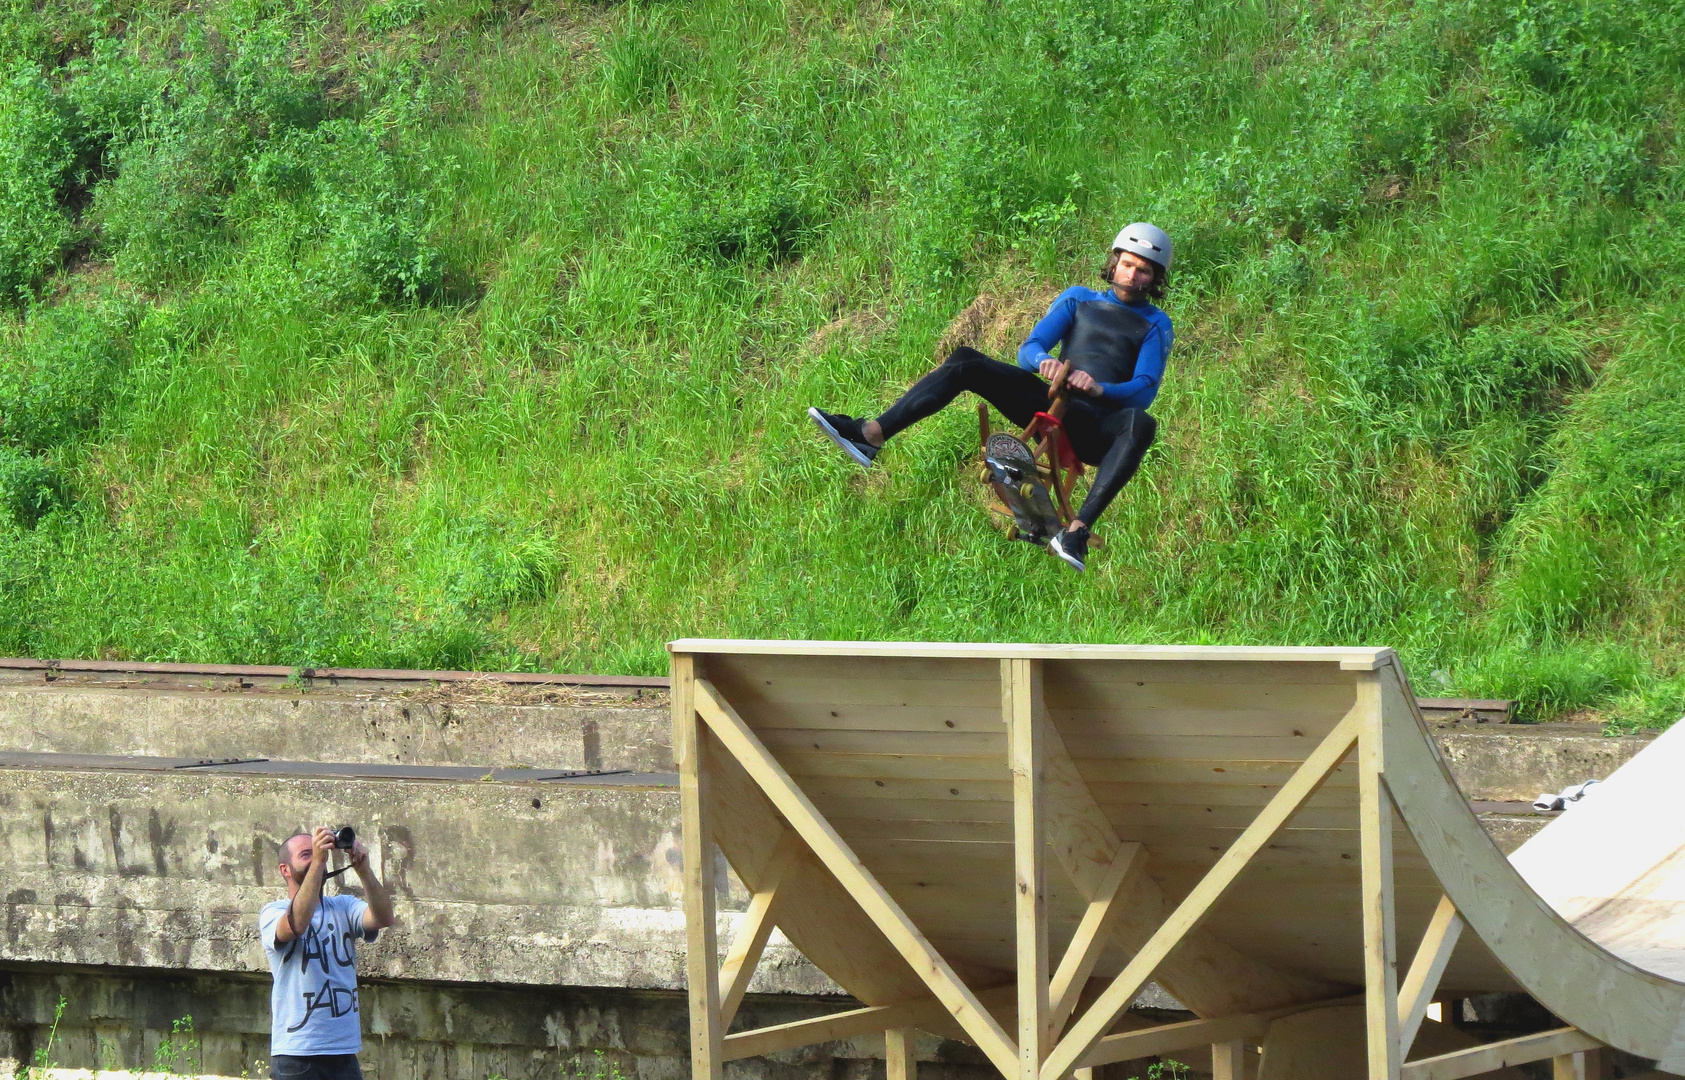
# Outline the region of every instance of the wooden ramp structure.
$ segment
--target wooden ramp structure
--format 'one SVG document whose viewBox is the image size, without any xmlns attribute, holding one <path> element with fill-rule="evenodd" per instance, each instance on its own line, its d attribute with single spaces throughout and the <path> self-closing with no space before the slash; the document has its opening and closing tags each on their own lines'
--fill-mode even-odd
<svg viewBox="0 0 1685 1080">
<path fill-rule="evenodd" d="M 1610 1046 L 1685 1073 L 1685 984 L 1636 966 L 1588 938 L 1537 896 L 1484 832 L 1429 737 L 1398 659 L 1390 649 L 1108 646 L 681 640 L 670 644 L 675 750 L 680 766 L 694 1080 L 717 1080 L 725 1062 L 840 1038 L 884 1033 L 889 1080 L 911 1080 L 914 1029 L 969 1041 L 1009 1080 L 1062 1080 L 1104 1064 L 1165 1054 L 1209 1067 L 1218 1080 L 1447 1080 L 1475 1076 L 1519 1077 L 1514 1065 L 1550 1060 L 1557 1078 L 1600 1076 Z M 779 1027 L 732 1031 L 749 978 L 774 927 L 864 1007 Z M 1485 1045 L 1427 1017 L 1434 1002 L 1503 991 L 1526 991 L 1565 1023 L 1555 1030 Z M 754 898 L 722 960 L 716 929 L 716 845 Z M 1154 1027 L 1126 1011 L 1150 980 L 1162 985 L 1198 1018 Z"/>
</svg>

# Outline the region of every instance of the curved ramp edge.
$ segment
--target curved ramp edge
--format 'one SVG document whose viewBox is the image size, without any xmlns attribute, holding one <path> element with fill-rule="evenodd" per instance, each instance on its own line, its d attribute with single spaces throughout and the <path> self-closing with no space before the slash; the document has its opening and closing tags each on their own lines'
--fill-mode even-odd
<svg viewBox="0 0 1685 1080">
<path fill-rule="evenodd" d="M 1539 896 L 1491 840 L 1468 806 L 1416 708 L 1401 668 L 1394 666 L 1396 678 L 1383 680 L 1384 781 L 1400 816 L 1468 926 L 1527 991 L 1554 1014 L 1607 1045 L 1653 1060 L 1665 1071 L 1685 1072 L 1685 984 L 1644 970 L 1606 950 L 1574 927 Z"/>
</svg>

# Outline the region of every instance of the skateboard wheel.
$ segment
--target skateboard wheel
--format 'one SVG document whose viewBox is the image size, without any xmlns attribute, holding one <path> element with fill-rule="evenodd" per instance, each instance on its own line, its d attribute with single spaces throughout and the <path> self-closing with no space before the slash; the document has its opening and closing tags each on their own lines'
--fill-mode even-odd
<svg viewBox="0 0 1685 1080">
<path fill-rule="evenodd" d="M 1029 482 L 1025 482 L 1020 487 L 1019 491 L 1022 496 L 1029 499 L 1033 494 L 1035 489 L 1033 483 Z"/>
<path fill-rule="evenodd" d="M 1008 527 L 1006 535 L 1008 540 L 1015 540 L 1019 539 L 1020 534 L 1016 525 Z"/>
</svg>

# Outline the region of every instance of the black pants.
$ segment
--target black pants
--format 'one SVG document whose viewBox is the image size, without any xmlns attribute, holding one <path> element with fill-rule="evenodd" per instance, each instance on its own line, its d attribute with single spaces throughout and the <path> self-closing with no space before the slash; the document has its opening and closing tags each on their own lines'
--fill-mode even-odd
<svg viewBox="0 0 1685 1080">
<path fill-rule="evenodd" d="M 357 1055 L 352 1054 L 333 1055 L 271 1055 L 271 1077 L 275 1080 L 363 1080 Z"/>
<path fill-rule="evenodd" d="M 1049 408 L 1048 384 L 1034 373 L 990 358 L 974 349 L 961 345 L 941 365 L 922 378 L 877 419 L 886 439 L 939 411 L 966 390 L 979 395 L 1016 426 L 1025 427 L 1037 412 Z M 1091 526 L 1135 474 L 1144 455 L 1156 437 L 1157 421 L 1143 409 L 1109 407 L 1099 398 L 1069 398 L 1062 421 L 1073 449 L 1082 461 L 1097 468 L 1088 493 L 1076 517 Z"/>
</svg>

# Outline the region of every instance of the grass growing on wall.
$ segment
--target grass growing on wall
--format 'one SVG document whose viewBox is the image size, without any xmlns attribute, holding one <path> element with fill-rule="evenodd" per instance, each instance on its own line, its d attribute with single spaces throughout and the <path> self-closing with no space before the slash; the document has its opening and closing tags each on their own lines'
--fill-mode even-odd
<svg viewBox="0 0 1685 1080">
<path fill-rule="evenodd" d="M 662 671 L 662 641 L 679 635 L 1396 645 L 1421 690 L 1514 696 L 1534 719 L 1591 709 L 1620 726 L 1655 726 L 1685 710 L 1679 611 L 1685 432 L 1678 415 L 1685 212 L 1678 140 L 1684 14 L 1663 0 L 1370 3 L 1077 2 L 500 4 L 479 0 L 29 6 L 13 0 L 0 29 L 0 284 L 11 299 L 0 342 L 0 653 L 307 664 Z M 959 407 L 899 438 L 865 474 L 815 437 L 803 409 L 876 410 L 959 340 L 1007 357 L 1059 289 L 1092 278 L 1118 225 L 1155 219 L 1179 241 L 1171 301 L 1179 342 L 1156 407 L 1162 439 L 1100 530 L 1106 541 L 1085 577 L 986 526 L 971 471 L 975 415 Z"/>
</svg>

